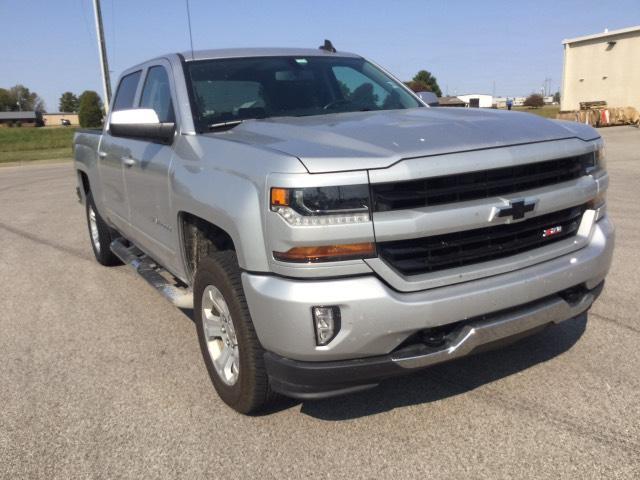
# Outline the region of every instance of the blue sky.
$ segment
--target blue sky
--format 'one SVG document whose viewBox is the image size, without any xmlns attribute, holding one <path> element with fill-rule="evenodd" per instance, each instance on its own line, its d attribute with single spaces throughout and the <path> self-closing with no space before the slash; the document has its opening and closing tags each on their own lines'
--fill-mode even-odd
<svg viewBox="0 0 640 480">
<path fill-rule="evenodd" d="M 356 52 L 377 62 L 401 78 L 410 79 L 418 69 L 426 68 L 435 74 L 444 93 L 492 93 L 494 82 L 497 95 L 524 95 L 541 88 L 545 78 L 550 78 L 553 90 L 559 87 L 562 71 L 562 39 L 640 24 L 640 0 L 566 0 L 521 2 L 496 0 L 475 1 L 351 0 L 254 0 L 250 1 L 190 0 L 195 49 L 254 46 L 317 47 L 327 37 L 340 49 Z M 43 96 L 49 111 L 57 111 L 59 95 L 66 89 L 78 93 L 88 88 L 101 92 L 92 0 L 0 0 L 0 87 L 22 83 Z M 114 83 L 118 74 L 129 66 L 162 53 L 188 50 L 189 43 L 184 0 L 101 0 L 110 65 Z"/>
</svg>

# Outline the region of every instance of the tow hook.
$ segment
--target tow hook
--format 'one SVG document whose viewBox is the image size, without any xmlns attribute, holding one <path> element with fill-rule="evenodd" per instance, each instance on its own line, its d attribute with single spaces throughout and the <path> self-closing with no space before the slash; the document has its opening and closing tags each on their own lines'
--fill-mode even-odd
<svg viewBox="0 0 640 480">
<path fill-rule="evenodd" d="M 445 344 L 447 333 L 450 333 L 444 330 L 446 329 L 436 328 L 431 328 L 423 331 L 421 336 L 422 342 L 426 345 L 430 347 L 440 347 Z"/>
</svg>

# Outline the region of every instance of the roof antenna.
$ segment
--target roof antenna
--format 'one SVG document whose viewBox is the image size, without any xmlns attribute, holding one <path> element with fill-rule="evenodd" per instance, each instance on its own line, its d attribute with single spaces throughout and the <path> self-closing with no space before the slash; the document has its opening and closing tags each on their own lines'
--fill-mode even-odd
<svg viewBox="0 0 640 480">
<path fill-rule="evenodd" d="M 191 20 L 189 4 L 189 0 L 185 0 L 187 13 L 188 23 L 191 52 L 191 59 L 194 60 L 194 55 L 193 44 L 192 35 Z"/>
<path fill-rule="evenodd" d="M 324 50 L 331 53 L 336 53 L 337 51 L 330 40 L 326 39 L 325 39 L 323 45 L 319 47 L 320 50 Z"/>
</svg>

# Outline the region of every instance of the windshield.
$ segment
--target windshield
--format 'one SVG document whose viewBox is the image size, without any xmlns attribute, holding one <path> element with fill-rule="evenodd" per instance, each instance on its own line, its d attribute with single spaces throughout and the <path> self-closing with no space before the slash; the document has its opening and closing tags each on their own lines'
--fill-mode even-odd
<svg viewBox="0 0 640 480">
<path fill-rule="evenodd" d="M 186 74 L 193 96 L 195 119 L 198 129 L 203 132 L 213 125 L 250 119 L 280 116 L 306 116 L 342 112 L 415 108 L 423 106 L 404 87 L 373 65 L 362 58 L 309 56 L 305 57 L 268 57 L 207 60 L 186 63 Z"/>
</svg>

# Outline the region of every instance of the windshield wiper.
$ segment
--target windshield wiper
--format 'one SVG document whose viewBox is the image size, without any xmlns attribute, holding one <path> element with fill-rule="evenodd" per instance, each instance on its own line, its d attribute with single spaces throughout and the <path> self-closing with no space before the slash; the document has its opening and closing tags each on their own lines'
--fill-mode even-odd
<svg viewBox="0 0 640 480">
<path fill-rule="evenodd" d="M 243 120 L 232 120 L 234 121 L 230 121 L 217 123 L 212 124 L 207 127 L 209 131 L 220 130 L 227 130 L 235 127 L 239 125 L 245 121 Z"/>
</svg>

